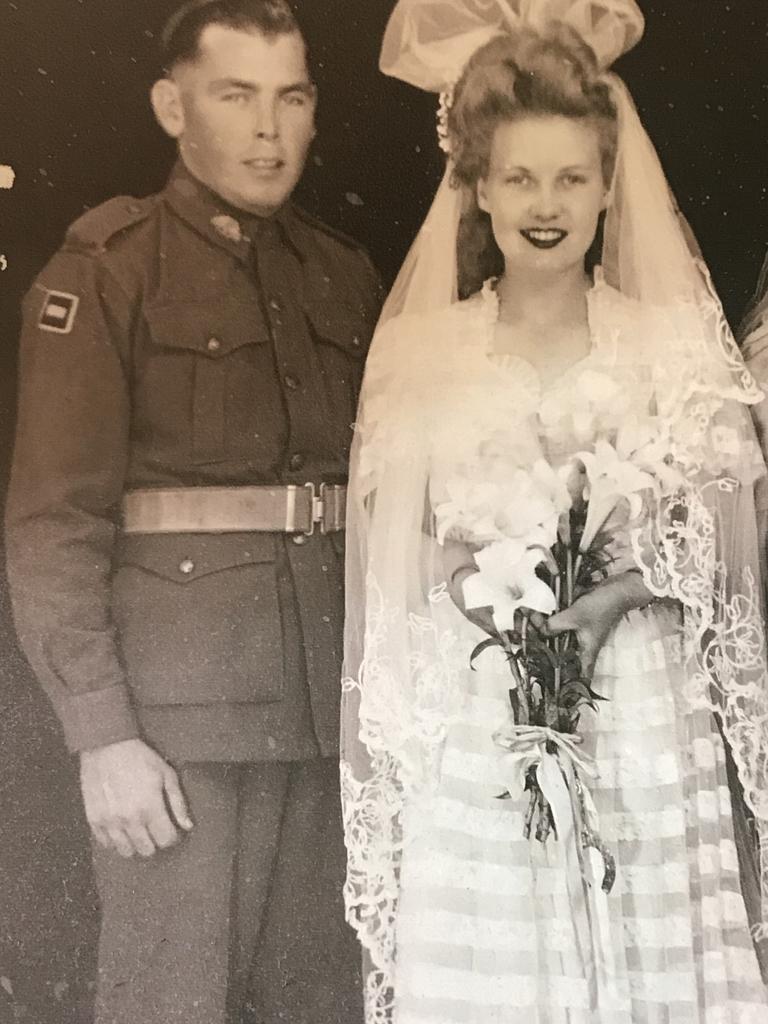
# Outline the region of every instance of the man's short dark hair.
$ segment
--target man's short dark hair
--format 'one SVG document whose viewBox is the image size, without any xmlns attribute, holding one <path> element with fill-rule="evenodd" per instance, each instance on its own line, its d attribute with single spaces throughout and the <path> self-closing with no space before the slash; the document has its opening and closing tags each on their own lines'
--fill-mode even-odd
<svg viewBox="0 0 768 1024">
<path fill-rule="evenodd" d="M 168 74 L 180 63 L 193 62 L 200 56 L 199 45 L 202 32 L 210 25 L 218 25 L 242 31 L 257 32 L 269 37 L 293 33 L 302 33 L 288 0 L 187 0 L 167 21 L 161 35 L 163 73 Z"/>
</svg>

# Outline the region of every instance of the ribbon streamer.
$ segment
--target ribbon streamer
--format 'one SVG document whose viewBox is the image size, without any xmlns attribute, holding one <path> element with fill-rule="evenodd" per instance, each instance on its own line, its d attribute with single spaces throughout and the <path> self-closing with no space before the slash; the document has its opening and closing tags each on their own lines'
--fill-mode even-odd
<svg viewBox="0 0 768 1024">
<path fill-rule="evenodd" d="M 616 975 L 607 898 L 601 884 L 606 864 L 596 846 L 583 845 L 582 838 L 597 831 L 597 811 L 587 791 L 581 784 L 577 769 L 590 778 L 597 776 L 594 758 L 578 749 L 575 738 L 543 726 L 512 725 L 494 734 L 494 741 L 508 752 L 501 759 L 504 778 L 512 797 L 522 798 L 528 769 L 535 766 L 537 783 L 552 812 L 558 839 L 563 845 L 567 887 L 576 937 L 585 975 L 589 982 L 593 1006 L 605 1008 L 617 1005 Z"/>
</svg>

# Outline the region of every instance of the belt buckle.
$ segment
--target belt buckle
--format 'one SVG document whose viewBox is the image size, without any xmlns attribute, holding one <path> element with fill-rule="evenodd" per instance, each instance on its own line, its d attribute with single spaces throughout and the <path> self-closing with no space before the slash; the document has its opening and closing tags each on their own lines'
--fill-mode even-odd
<svg viewBox="0 0 768 1024">
<path fill-rule="evenodd" d="M 307 537 L 314 536 L 316 524 L 320 523 L 321 533 L 325 533 L 324 515 L 325 493 L 325 484 L 320 485 L 319 491 L 315 486 L 314 483 L 308 482 L 303 487 L 308 493 L 310 508 L 310 522 L 309 529 L 301 532 Z"/>
<path fill-rule="evenodd" d="M 315 533 L 316 527 L 319 523 L 319 531 L 321 535 L 340 529 L 338 494 L 341 489 L 339 485 L 322 483 L 318 488 L 312 483 L 307 482 L 304 487 L 309 496 L 311 512 L 309 529 L 303 532 L 305 536 L 310 537 Z"/>
</svg>

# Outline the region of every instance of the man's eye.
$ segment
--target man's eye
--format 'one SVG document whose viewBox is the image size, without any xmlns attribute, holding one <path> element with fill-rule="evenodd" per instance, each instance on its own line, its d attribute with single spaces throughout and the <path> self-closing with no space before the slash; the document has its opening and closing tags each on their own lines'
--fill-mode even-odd
<svg viewBox="0 0 768 1024">
<path fill-rule="evenodd" d="M 525 185 L 529 180 L 528 176 L 523 174 L 512 174 L 508 175 L 506 179 L 507 183 L 517 185 Z"/>
<path fill-rule="evenodd" d="M 226 102 L 244 105 L 248 98 L 246 93 L 242 92 L 238 92 L 234 93 L 225 93 L 222 98 Z"/>
<path fill-rule="evenodd" d="M 568 185 L 576 185 L 585 184 L 587 179 L 584 175 L 578 174 L 568 174 L 564 176 L 565 183 Z"/>
<path fill-rule="evenodd" d="M 289 105 L 300 107 L 306 106 L 307 98 L 303 93 L 290 93 L 285 98 L 285 102 Z"/>
</svg>

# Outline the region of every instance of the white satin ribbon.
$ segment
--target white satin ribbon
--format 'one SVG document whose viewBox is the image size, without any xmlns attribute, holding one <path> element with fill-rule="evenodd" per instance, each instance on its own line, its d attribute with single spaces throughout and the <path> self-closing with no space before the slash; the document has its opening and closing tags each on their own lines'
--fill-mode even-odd
<svg viewBox="0 0 768 1024">
<path fill-rule="evenodd" d="M 524 793 L 525 777 L 530 767 L 536 766 L 536 776 L 541 792 L 551 807 L 558 841 L 562 843 L 565 862 L 566 880 L 574 928 L 585 975 L 589 983 L 593 1007 L 607 1008 L 617 1005 L 616 975 L 607 898 L 601 886 L 605 865 L 601 854 L 595 847 L 581 845 L 585 827 L 597 833 L 597 808 L 583 785 L 585 809 L 589 819 L 585 822 L 578 794 L 577 768 L 590 779 L 597 776 L 594 758 L 579 749 L 573 738 L 546 727 L 513 725 L 498 732 L 493 739 L 508 752 L 501 757 L 503 777 L 511 796 L 520 800 Z M 549 753 L 547 743 L 554 745 L 556 753 Z"/>
</svg>

